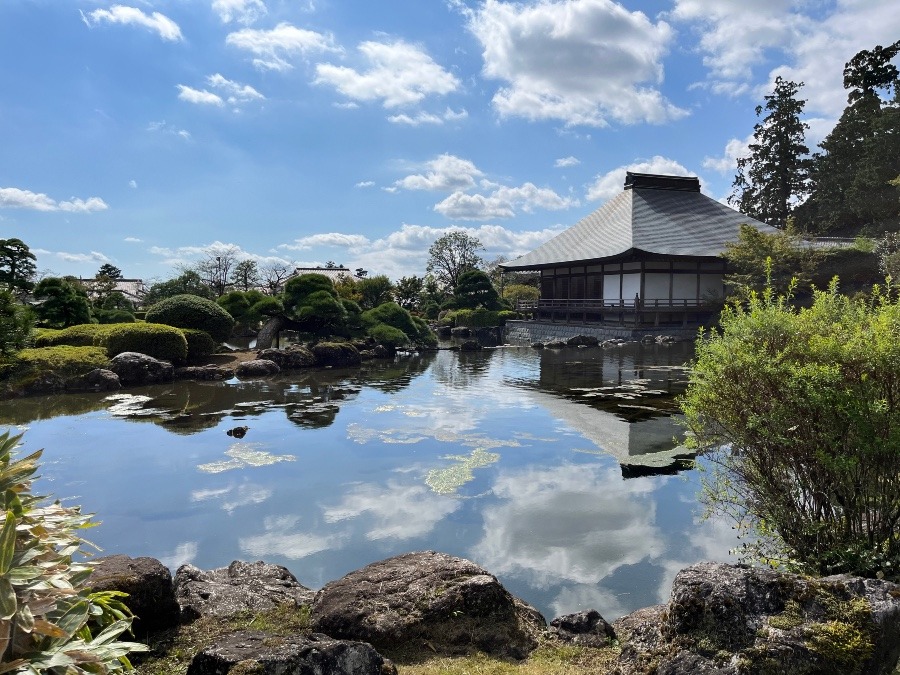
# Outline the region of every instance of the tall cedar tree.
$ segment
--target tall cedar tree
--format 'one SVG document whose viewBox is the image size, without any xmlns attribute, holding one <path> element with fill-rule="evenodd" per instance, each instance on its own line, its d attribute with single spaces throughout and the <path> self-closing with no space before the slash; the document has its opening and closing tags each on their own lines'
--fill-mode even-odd
<svg viewBox="0 0 900 675">
<path fill-rule="evenodd" d="M 860 51 L 846 65 L 844 72 L 844 86 L 848 91 L 848 105 L 833 130 L 819 145 L 824 152 L 814 155 L 811 171 L 813 187 L 809 200 L 797 211 L 797 223 L 801 229 L 815 233 L 857 235 L 865 226 L 873 236 L 896 226 L 900 220 L 900 204 L 895 186 L 890 182 L 900 174 L 900 80 L 897 67 L 890 62 L 900 53 L 900 40 L 889 46 Z"/>
<path fill-rule="evenodd" d="M 808 148 L 805 144 L 805 131 L 810 127 L 799 119 L 806 102 L 795 97 L 803 85 L 778 77 L 775 81 L 773 93 L 765 97 L 766 105 L 756 107 L 757 118 L 767 111 L 766 117 L 754 126 L 754 142 L 749 145 L 751 155 L 738 160 L 738 170 L 728 202 L 744 213 L 778 228 L 784 228 L 795 203 L 808 193 Z"/>
</svg>

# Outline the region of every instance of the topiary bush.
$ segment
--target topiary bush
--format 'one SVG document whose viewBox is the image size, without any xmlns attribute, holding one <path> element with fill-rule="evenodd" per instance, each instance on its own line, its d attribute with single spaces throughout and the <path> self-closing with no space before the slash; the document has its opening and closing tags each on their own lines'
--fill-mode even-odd
<svg viewBox="0 0 900 675">
<path fill-rule="evenodd" d="M 204 331 L 193 329 L 181 329 L 187 341 L 187 362 L 196 362 L 214 353 L 216 350 L 217 345 L 210 335 Z"/>
<path fill-rule="evenodd" d="M 188 328 L 206 331 L 216 343 L 225 342 L 230 336 L 235 322 L 230 314 L 214 302 L 194 295 L 178 295 L 158 302 L 147 310 L 146 319 L 148 323 L 164 324 L 181 328 Z"/>
<path fill-rule="evenodd" d="M 96 318 L 99 324 L 108 324 L 131 323 L 135 323 L 135 317 L 131 312 L 120 309 L 109 309 L 95 308 L 93 311 L 94 318 Z"/>
<path fill-rule="evenodd" d="M 61 345 L 50 347 L 22 349 L 16 356 L 17 368 L 20 372 L 42 371 L 43 372 L 52 371 L 64 377 L 80 375 L 95 369 L 107 367 L 109 362 L 106 352 L 102 347 L 84 346 L 71 346 Z"/>
<path fill-rule="evenodd" d="M 74 346 L 104 346 L 110 332 L 115 326 L 98 324 L 80 324 L 60 330 L 41 329 L 35 336 L 34 343 L 35 347 L 46 347 L 63 345 Z"/>
<path fill-rule="evenodd" d="M 378 324 L 367 329 L 367 334 L 380 344 L 390 349 L 396 349 L 400 347 L 408 345 L 410 341 L 409 337 L 402 331 L 392 326 L 385 324 Z"/>
<path fill-rule="evenodd" d="M 0 623 L 3 633 L 0 671 L 21 673 L 64 673 L 74 675 L 121 672 L 132 669 L 127 657 L 128 652 L 147 651 L 146 645 L 120 641 L 119 637 L 131 628 L 132 614 L 121 600 L 124 594 L 113 592 L 90 592 L 87 583 L 92 570 L 88 564 L 72 562 L 85 543 L 77 534 L 78 530 L 91 526 L 91 516 L 82 514 L 79 507 L 63 507 L 59 501 L 49 504 L 42 497 L 31 495 L 31 486 L 42 450 L 15 461 L 12 456 L 22 435 L 10 437 L 8 430 L 0 436 L 0 506 L 4 515 L 0 521 L 0 590 L 3 618 Z"/>
<path fill-rule="evenodd" d="M 106 338 L 107 355 L 111 358 L 123 352 L 138 352 L 159 359 L 177 363 L 185 362 L 188 354 L 188 342 L 182 330 L 169 325 L 145 323 L 114 325 Z"/>
<path fill-rule="evenodd" d="M 433 347 L 437 346 L 438 342 L 437 337 L 426 322 L 421 318 L 416 316 L 412 316 L 413 322 L 416 327 L 417 331 L 415 338 L 416 342 L 424 346 Z"/>
</svg>

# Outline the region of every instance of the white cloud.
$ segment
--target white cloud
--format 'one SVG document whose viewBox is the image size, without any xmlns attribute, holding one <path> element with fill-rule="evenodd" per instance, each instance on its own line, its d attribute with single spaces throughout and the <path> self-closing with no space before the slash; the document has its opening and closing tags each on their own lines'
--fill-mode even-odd
<svg viewBox="0 0 900 675">
<path fill-rule="evenodd" d="M 133 179 L 129 181 L 129 187 L 136 189 L 138 186 L 137 181 Z"/>
<path fill-rule="evenodd" d="M 704 157 L 702 164 L 704 168 L 716 171 L 721 174 L 736 173 L 738 159 L 749 155 L 749 145 L 753 140 L 752 134 L 743 140 L 732 138 L 727 143 L 722 157 L 715 158 L 711 157 Z"/>
<path fill-rule="evenodd" d="M 163 121 L 151 122 L 146 129 L 151 132 L 158 132 L 179 137 L 184 140 L 191 140 L 191 135 L 186 129 L 179 129 L 176 127 Z"/>
<path fill-rule="evenodd" d="M 343 538 L 338 534 L 326 536 L 294 531 L 300 519 L 295 516 L 270 517 L 265 518 L 263 522 L 263 532 L 258 535 L 239 538 L 240 550 L 249 555 L 262 558 L 270 558 L 276 556 L 283 556 L 290 559 L 300 559 L 321 551 L 338 548 Z"/>
<path fill-rule="evenodd" d="M 580 165 L 580 160 L 573 156 L 567 156 L 569 157 L 561 158 L 557 159 L 554 164 L 554 168 L 565 168 Z"/>
<path fill-rule="evenodd" d="M 372 187 L 376 184 L 375 183 L 374 181 L 362 181 L 355 184 L 355 187 L 360 188 L 365 188 Z"/>
<path fill-rule="evenodd" d="M 181 30 L 175 22 L 159 12 L 154 12 L 150 15 L 145 14 L 141 9 L 120 5 L 115 5 L 108 9 L 96 9 L 85 15 L 82 11 L 82 18 L 87 25 L 97 24 L 103 21 L 112 23 L 137 25 L 158 33 L 163 40 L 172 41 L 178 41 L 182 40 Z"/>
<path fill-rule="evenodd" d="M 171 570 L 175 570 L 182 565 L 192 563 L 200 550 L 197 542 L 190 541 L 178 544 L 173 552 L 160 554 L 158 558 L 162 564 Z"/>
<path fill-rule="evenodd" d="M 660 156 L 655 156 L 650 160 L 638 162 L 616 168 L 602 175 L 598 175 L 595 180 L 588 188 L 586 198 L 591 201 L 607 199 L 614 197 L 622 191 L 625 179 L 626 171 L 641 173 L 662 174 L 681 176 L 691 176 L 695 175 L 676 161 Z"/>
<path fill-rule="evenodd" d="M 179 90 L 178 99 L 195 104 L 220 106 L 224 105 L 223 99 L 219 96 L 206 90 L 199 90 L 180 84 L 176 86 Z"/>
<path fill-rule="evenodd" d="M 207 82 L 211 87 L 222 90 L 228 97 L 228 102 L 233 105 L 256 100 L 265 100 L 264 96 L 251 86 L 242 84 L 228 79 L 218 73 L 207 77 Z"/>
<path fill-rule="evenodd" d="M 212 5 L 212 9 L 216 12 L 223 23 L 228 23 L 235 21 L 246 25 L 250 25 L 267 14 L 267 10 L 266 6 L 262 0 L 213 0 Z"/>
<path fill-rule="evenodd" d="M 125 237 L 122 241 L 129 243 L 143 243 L 143 240 L 139 238 L 133 237 Z"/>
<path fill-rule="evenodd" d="M 100 197 L 91 197 L 86 200 L 73 197 L 66 201 L 57 201 L 42 193 L 37 193 L 17 188 L 0 188 L 0 208 L 16 208 L 49 212 L 59 211 L 75 213 L 87 213 L 105 210 L 109 207 Z"/>
<path fill-rule="evenodd" d="M 426 124 L 440 125 L 450 121 L 458 121 L 468 117 L 468 113 L 464 108 L 458 112 L 454 111 L 448 107 L 443 114 L 438 115 L 432 113 L 420 112 L 413 116 L 402 114 L 394 115 L 387 118 L 389 122 L 397 124 L 403 124 L 411 126 L 419 126 Z"/>
<path fill-rule="evenodd" d="M 483 46 L 484 77 L 506 82 L 493 96 L 493 105 L 501 116 L 518 116 L 533 120 L 559 120 L 568 125 L 606 126 L 608 118 L 625 123 L 638 122 L 659 123 L 684 116 L 686 112 L 669 102 L 654 86 L 663 80 L 662 59 L 672 41 L 673 31 L 664 21 L 654 23 L 642 12 L 630 12 L 611 0 L 571 0 L 525 4 L 486 0 L 478 11 L 469 11 L 469 28 Z"/>
<path fill-rule="evenodd" d="M 435 211 L 451 219 L 476 220 L 485 220 L 513 217 L 518 210 L 529 213 L 536 208 L 551 210 L 565 209 L 578 204 L 578 200 L 562 197 L 549 188 L 539 188 L 530 182 L 515 188 L 500 186 L 488 195 L 474 194 L 472 195 L 457 191 L 433 207 Z"/>
<path fill-rule="evenodd" d="M 100 252 L 92 251 L 88 253 L 55 252 L 55 255 L 65 261 L 70 262 L 84 263 L 95 262 L 108 263 L 112 262 L 110 258 Z"/>
<path fill-rule="evenodd" d="M 359 45 L 358 49 L 371 66 L 366 72 L 360 72 L 352 68 L 325 63 L 317 64 L 315 83 L 332 86 L 349 99 L 360 101 L 380 100 L 386 109 L 417 104 L 430 95 L 445 95 L 459 89 L 459 80 L 432 60 L 430 56 L 417 46 L 401 41 L 386 43 L 367 41 Z"/>
<path fill-rule="evenodd" d="M 700 33 L 699 50 L 705 54 L 704 61 L 710 72 L 707 84 L 717 93 L 741 94 L 751 91 L 758 100 L 771 91 L 771 84 L 777 76 L 805 84 L 799 95 L 808 101 L 806 111 L 836 119 L 846 105 L 846 94 L 842 82 L 843 67 L 858 51 L 893 43 L 900 32 L 900 16 L 894 0 L 840 0 L 828 4 L 801 2 L 794 0 L 763 0 L 751 4 L 716 0 L 677 0 L 672 17 L 693 25 Z M 761 87 L 754 80 L 754 72 L 773 63 L 781 63 L 768 73 L 768 82 Z"/>
<path fill-rule="evenodd" d="M 318 246 L 341 247 L 350 249 L 354 249 L 365 246 L 370 243 L 369 239 L 363 235 L 354 234 L 332 233 L 321 233 L 297 239 L 291 244 L 282 244 L 277 248 L 291 250 L 308 250 L 314 247 Z"/>
<path fill-rule="evenodd" d="M 459 500 L 437 495 L 423 485 L 405 485 L 395 480 L 389 480 L 385 486 L 362 484 L 353 487 L 338 505 L 324 510 L 324 518 L 327 523 L 341 522 L 366 516 L 372 521 L 366 524 L 366 538 L 374 541 L 386 539 L 404 540 L 424 536 L 433 530 L 436 524 L 461 507 Z"/>
<path fill-rule="evenodd" d="M 449 154 L 443 154 L 425 163 L 425 173 L 409 175 L 395 182 L 395 187 L 411 190 L 430 190 L 441 191 L 464 190 L 475 186 L 475 179 L 484 175 L 472 162 Z"/>
<path fill-rule="evenodd" d="M 296 27 L 283 21 L 272 30 L 260 30 L 247 28 L 229 34 L 226 38 L 226 44 L 249 52 L 257 56 L 252 60 L 256 67 L 263 70 L 285 71 L 294 67 L 288 59 L 296 55 L 305 56 L 316 53 L 333 52 L 341 52 L 340 48 L 335 46 L 332 36 Z"/>
</svg>

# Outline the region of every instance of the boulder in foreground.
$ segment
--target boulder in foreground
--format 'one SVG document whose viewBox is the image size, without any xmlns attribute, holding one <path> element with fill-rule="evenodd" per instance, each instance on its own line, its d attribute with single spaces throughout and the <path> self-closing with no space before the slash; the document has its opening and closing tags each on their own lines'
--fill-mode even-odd
<svg viewBox="0 0 900 675">
<path fill-rule="evenodd" d="M 523 659 L 537 646 L 537 636 L 547 627 L 544 618 L 533 608 L 512 596 L 494 576 L 470 561 L 437 552 L 429 551 L 404 554 L 371 564 L 323 587 L 315 596 L 311 616 L 313 630 L 333 637 L 370 642 L 378 649 L 424 648 L 447 654 L 460 654 L 475 649 L 494 655 Z"/>
</svg>

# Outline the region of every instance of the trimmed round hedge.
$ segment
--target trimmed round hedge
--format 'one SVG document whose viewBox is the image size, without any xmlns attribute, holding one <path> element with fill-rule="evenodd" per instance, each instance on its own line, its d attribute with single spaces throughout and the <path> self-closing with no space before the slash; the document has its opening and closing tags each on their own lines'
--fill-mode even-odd
<svg viewBox="0 0 900 675">
<path fill-rule="evenodd" d="M 147 310 L 146 319 L 148 323 L 164 324 L 175 327 L 202 330 L 209 334 L 216 343 L 225 342 L 230 336 L 235 322 L 232 316 L 215 302 L 192 295 L 177 295 L 161 301 L 153 305 Z"/>
<path fill-rule="evenodd" d="M 173 363 L 180 363 L 186 360 L 188 352 L 188 343 L 182 330 L 168 325 L 148 323 L 116 324 L 108 334 L 106 342 L 107 352 L 110 358 L 124 352 L 137 352 L 162 360 L 167 360 Z"/>
<path fill-rule="evenodd" d="M 181 329 L 187 341 L 187 362 L 195 362 L 208 356 L 215 352 L 217 345 L 210 335 L 204 331 L 193 329 Z"/>
<path fill-rule="evenodd" d="M 37 332 L 34 341 L 35 347 L 47 347 L 64 345 L 71 346 L 105 346 L 107 335 L 117 326 L 108 324 L 80 324 L 60 330 L 41 330 Z"/>
</svg>

